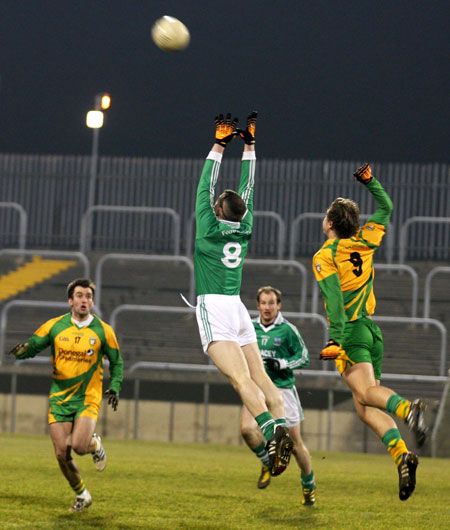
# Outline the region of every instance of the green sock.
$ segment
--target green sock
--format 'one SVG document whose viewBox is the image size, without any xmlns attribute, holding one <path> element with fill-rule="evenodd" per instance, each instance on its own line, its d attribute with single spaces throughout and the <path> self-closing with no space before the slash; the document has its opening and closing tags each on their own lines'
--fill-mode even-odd
<svg viewBox="0 0 450 530">
<path fill-rule="evenodd" d="M 255 449 L 251 448 L 251 449 L 256 455 L 260 460 L 264 466 L 269 466 L 270 460 L 269 462 L 269 457 L 268 453 L 266 449 L 266 444 L 267 443 L 263 442 Z"/>
<path fill-rule="evenodd" d="M 394 414 L 401 419 L 405 419 L 410 411 L 411 402 L 403 398 L 397 394 L 392 394 L 389 398 L 386 404 L 386 410 L 389 412 Z"/>
<path fill-rule="evenodd" d="M 302 486 L 304 489 L 314 489 L 315 487 L 315 480 L 314 471 L 310 471 L 312 472 L 308 475 L 304 475 L 302 472 L 301 474 L 301 478 Z"/>
<path fill-rule="evenodd" d="M 274 421 L 276 426 L 280 425 L 286 428 L 287 428 L 286 418 L 276 418 Z"/>
<path fill-rule="evenodd" d="M 382 438 L 382 442 L 387 448 L 397 466 L 400 464 L 401 460 L 403 454 L 407 452 L 407 448 L 405 443 L 401 436 L 400 431 L 396 428 L 392 428 L 385 432 Z"/>
<path fill-rule="evenodd" d="M 275 427 L 275 422 L 272 417 L 268 411 L 257 416 L 255 419 L 263 434 L 266 440 L 270 440 L 273 435 Z"/>
</svg>

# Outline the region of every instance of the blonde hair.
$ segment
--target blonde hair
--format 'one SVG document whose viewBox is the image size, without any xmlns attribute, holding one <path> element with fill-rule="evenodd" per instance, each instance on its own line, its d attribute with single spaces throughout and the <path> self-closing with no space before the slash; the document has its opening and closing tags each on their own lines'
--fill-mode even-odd
<svg viewBox="0 0 450 530">
<path fill-rule="evenodd" d="M 259 304 L 260 299 L 260 295 L 264 293 L 264 294 L 268 294 L 273 293 L 276 295 L 278 305 L 280 302 L 281 304 L 281 298 L 282 292 L 279 290 L 271 286 L 263 286 L 258 289 L 256 299 Z"/>
</svg>

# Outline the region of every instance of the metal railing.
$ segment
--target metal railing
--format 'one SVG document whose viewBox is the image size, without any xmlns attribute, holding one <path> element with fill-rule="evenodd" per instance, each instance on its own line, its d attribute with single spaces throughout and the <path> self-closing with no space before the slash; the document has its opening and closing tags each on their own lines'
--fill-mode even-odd
<svg viewBox="0 0 450 530">
<path fill-rule="evenodd" d="M 299 215 L 292 221 L 290 229 L 289 259 L 294 260 L 296 253 L 297 242 L 299 238 L 299 224 L 305 220 L 312 219 L 322 220 L 325 215 L 324 213 L 314 212 L 307 212 Z M 386 260 L 388 264 L 391 264 L 393 260 L 394 246 L 394 227 L 393 223 L 390 223 L 386 232 Z M 360 214 L 360 220 L 366 220 L 370 218 L 372 214 Z"/>
<path fill-rule="evenodd" d="M 195 300 L 195 288 L 194 267 L 192 261 L 188 257 L 182 256 L 160 255 L 130 254 L 109 253 L 101 257 L 96 266 L 95 278 L 96 290 L 96 303 L 100 306 L 101 302 L 103 275 L 103 267 L 106 262 L 112 260 L 152 261 L 155 262 L 177 262 L 184 263 L 188 267 L 190 275 L 189 290 L 189 301 L 193 304 Z"/>
<path fill-rule="evenodd" d="M 439 330 L 441 339 L 439 370 L 439 376 L 444 376 L 446 372 L 446 352 L 447 334 L 447 330 L 443 323 L 435 319 L 427 318 L 419 318 L 384 316 L 379 316 L 375 315 L 371 318 L 376 322 L 398 323 L 413 324 L 421 324 L 434 326 Z"/>
<path fill-rule="evenodd" d="M 442 393 L 437 414 L 434 426 L 432 430 L 431 437 L 431 456 L 436 458 L 437 454 L 437 447 L 436 449 L 437 441 L 437 435 L 445 414 L 445 409 L 447 405 L 447 398 L 449 390 L 450 382 L 450 369 L 447 375 L 448 376 Z"/>
<path fill-rule="evenodd" d="M 204 388 L 203 397 L 203 443 L 208 442 L 209 394 L 210 384 L 226 384 L 226 379 L 213 364 L 200 365 L 196 364 L 150 362 L 140 362 L 135 364 L 123 374 L 126 381 L 134 381 L 133 401 L 134 400 L 133 436 L 136 440 L 139 436 L 139 394 L 141 381 L 154 381 L 194 383 L 202 383 Z M 335 390 L 351 392 L 342 380 L 339 373 L 327 370 L 316 370 L 305 369 L 296 372 L 296 384 L 300 387 L 328 390 L 327 424 L 326 433 L 326 449 L 330 452 L 333 432 L 334 394 Z M 10 366 L 0 367 L 0 373 L 11 376 L 11 403 L 10 432 L 15 432 L 16 418 L 17 379 L 19 375 L 33 377 L 51 375 L 50 370 L 46 367 L 41 368 L 35 365 L 50 365 L 50 357 L 32 359 L 34 366 L 25 365 L 31 360 L 20 361 Z M 443 376 L 435 376 L 392 374 L 382 374 L 382 379 L 386 381 L 399 381 L 431 383 L 444 385 L 440 407 L 432 430 L 431 441 L 431 456 L 436 457 L 436 439 L 437 433 L 444 416 L 445 400 L 449 390 L 450 378 Z M 169 412 L 172 418 L 169 422 L 173 430 L 173 406 Z M 365 444 L 363 449 L 367 451 Z"/>
<path fill-rule="evenodd" d="M 0 208 L 5 209 L 11 209 L 15 211 L 19 214 L 19 232 L 18 243 L 20 249 L 24 249 L 26 244 L 27 224 L 27 214 L 25 210 L 19 203 L 13 202 L 0 202 Z"/>
<path fill-rule="evenodd" d="M 277 246 L 277 256 L 279 260 L 283 259 L 285 246 L 286 236 L 286 227 L 284 221 L 278 213 L 271 211 L 254 210 L 253 215 L 254 218 L 268 218 L 272 219 L 277 223 L 278 227 L 278 232 L 276 244 Z"/>
<path fill-rule="evenodd" d="M 250 258 L 246 258 L 244 264 L 244 268 L 245 265 L 256 266 L 266 266 L 278 267 L 282 266 L 296 269 L 300 271 L 302 279 L 302 282 L 300 292 L 300 312 L 306 312 L 307 286 L 307 271 L 305 266 L 301 263 L 294 260 L 255 259 Z"/>
<path fill-rule="evenodd" d="M 407 239 L 408 231 L 411 225 L 416 224 L 450 224 L 450 217 L 440 217 L 418 216 L 414 216 L 406 220 L 401 227 L 400 231 L 399 242 L 399 263 L 404 264 L 406 256 L 407 246 Z"/>
<path fill-rule="evenodd" d="M 445 273 L 450 274 L 450 267 L 439 266 L 434 268 L 427 274 L 425 282 L 424 301 L 424 313 L 423 315 L 425 319 L 430 317 L 431 291 L 431 281 L 435 275 L 441 273 Z"/>
<path fill-rule="evenodd" d="M 118 206 L 96 205 L 88 208 L 83 215 L 81 220 L 80 239 L 80 251 L 85 252 L 91 250 L 92 228 L 92 214 L 96 212 L 128 213 L 143 214 L 161 214 L 168 215 L 173 220 L 173 235 L 174 255 L 178 256 L 180 252 L 180 216 L 176 211 L 170 208 L 162 207 L 149 207 L 127 206 Z"/>
<path fill-rule="evenodd" d="M 86 255 L 81 252 L 73 251 L 64 251 L 42 250 L 35 250 L 13 249 L 0 249 L 0 255 L 36 255 L 52 257 L 63 257 L 67 258 L 78 259 L 82 264 L 84 268 L 84 276 L 89 279 L 90 276 L 90 264 L 88 259 Z"/>
<path fill-rule="evenodd" d="M 0 315 L 0 365 L 3 364 L 4 357 L 5 353 L 5 336 L 6 332 L 7 324 L 8 313 L 11 308 L 16 307 L 35 307 L 41 309 L 44 307 L 48 307 L 63 308 L 67 311 L 69 306 L 68 306 L 67 302 L 34 301 L 17 300 L 13 300 L 6 303 L 2 309 Z"/>
</svg>

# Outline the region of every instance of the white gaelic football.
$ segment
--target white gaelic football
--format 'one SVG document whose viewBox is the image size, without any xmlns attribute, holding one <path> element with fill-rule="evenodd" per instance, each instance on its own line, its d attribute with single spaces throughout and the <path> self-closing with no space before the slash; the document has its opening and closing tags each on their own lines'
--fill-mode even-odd
<svg viewBox="0 0 450 530">
<path fill-rule="evenodd" d="M 185 49 L 188 45 L 190 41 L 190 33 L 186 26 L 179 19 L 169 16 L 163 16 L 154 23 L 151 32 L 154 43 L 162 50 L 168 52 L 180 51 Z"/>
</svg>

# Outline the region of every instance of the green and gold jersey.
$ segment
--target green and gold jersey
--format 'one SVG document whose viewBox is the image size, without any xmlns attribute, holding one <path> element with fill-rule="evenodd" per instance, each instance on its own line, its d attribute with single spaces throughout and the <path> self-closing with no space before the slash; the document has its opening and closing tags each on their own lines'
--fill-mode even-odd
<svg viewBox="0 0 450 530">
<path fill-rule="evenodd" d="M 338 343 L 342 344 L 345 323 L 374 313 L 376 304 L 373 289 L 374 274 L 373 261 L 373 255 L 381 243 L 393 208 L 391 200 L 379 182 L 374 177 L 366 186 L 373 196 L 377 205 L 377 210 L 355 236 L 347 239 L 328 239 L 313 257 L 313 271 L 324 299 L 325 307 L 329 322 L 329 337 Z"/>
<path fill-rule="evenodd" d="M 244 260 L 251 235 L 253 223 L 253 197 L 255 166 L 255 156 L 253 151 L 244 152 L 241 167 L 240 183 L 238 193 L 246 203 L 247 211 L 241 222 L 219 221 L 215 215 L 213 208 L 214 204 L 214 194 L 221 163 L 221 155 L 215 152 L 210 152 L 205 162 L 197 189 L 196 208 L 196 235 L 194 257 L 196 290 L 197 295 L 210 294 L 239 295 L 240 290 Z"/>
<path fill-rule="evenodd" d="M 123 363 L 115 333 L 111 327 L 96 316 L 88 326 L 80 327 L 72 320 L 71 313 L 50 320 L 43 324 L 28 340 L 29 347 L 25 353 L 17 358 L 25 359 L 33 357 L 50 345 L 51 347 L 53 370 L 53 380 L 50 392 L 50 401 L 60 405 L 67 402 L 94 403 L 100 405 L 102 397 L 103 363 L 104 354 L 109 359 L 111 380 L 110 389 L 120 393 L 123 377 Z"/>
<path fill-rule="evenodd" d="M 292 388 L 295 384 L 295 376 L 293 370 L 302 368 L 308 365 L 310 361 L 308 350 L 298 329 L 291 323 L 282 316 L 281 312 L 279 312 L 274 322 L 267 327 L 262 324 L 259 316 L 252 320 L 256 332 L 258 345 L 263 359 L 268 358 L 273 358 L 282 361 L 283 368 L 279 370 L 270 370 L 266 365 L 266 370 L 273 383 L 279 388 Z"/>
</svg>

